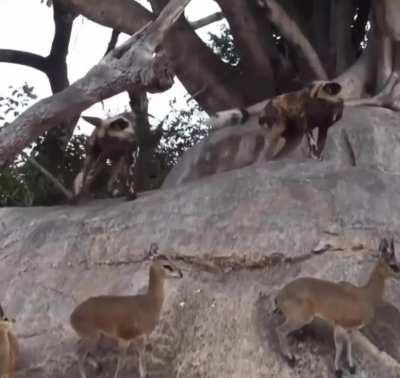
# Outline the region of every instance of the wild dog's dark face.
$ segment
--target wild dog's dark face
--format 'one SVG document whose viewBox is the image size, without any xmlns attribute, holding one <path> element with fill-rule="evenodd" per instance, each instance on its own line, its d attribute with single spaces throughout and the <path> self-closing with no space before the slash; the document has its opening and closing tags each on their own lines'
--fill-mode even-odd
<svg viewBox="0 0 400 378">
<path fill-rule="evenodd" d="M 135 120 L 128 116 L 123 114 L 124 115 L 118 115 L 104 120 L 96 117 L 88 117 L 84 116 L 83 119 L 97 127 L 96 128 L 93 133 L 94 137 L 99 140 L 108 140 L 116 142 L 131 143 L 136 141 L 137 139 L 134 126 Z"/>
<path fill-rule="evenodd" d="M 309 86 L 309 98 L 306 102 L 306 107 L 305 111 L 308 121 L 308 123 L 311 128 L 318 127 L 329 127 L 342 118 L 344 104 L 341 95 L 342 87 L 339 83 L 333 82 L 319 81 L 321 82 L 315 82 Z"/>
</svg>

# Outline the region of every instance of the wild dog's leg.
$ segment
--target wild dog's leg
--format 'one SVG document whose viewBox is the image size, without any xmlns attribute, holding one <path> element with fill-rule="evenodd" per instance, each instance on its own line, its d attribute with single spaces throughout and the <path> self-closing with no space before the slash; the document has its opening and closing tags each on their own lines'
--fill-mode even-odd
<svg viewBox="0 0 400 378">
<path fill-rule="evenodd" d="M 279 153 L 283 150 L 285 146 L 287 141 L 282 135 L 285 130 L 285 125 L 283 121 L 273 124 L 267 127 L 270 130 L 269 135 L 269 145 L 267 149 L 266 156 L 267 159 L 273 159 L 277 157 Z"/>
<path fill-rule="evenodd" d="M 324 149 L 327 138 L 328 128 L 326 127 L 319 127 L 318 130 L 317 149 L 316 153 L 320 160 L 322 160 L 323 156 L 322 155 L 323 149 Z"/>
<path fill-rule="evenodd" d="M 108 193 L 114 196 L 114 190 L 113 186 L 117 181 L 122 174 L 123 176 L 124 164 L 126 164 L 124 157 L 121 157 L 118 161 L 114 163 L 112 169 L 110 177 L 107 183 L 107 189 Z"/>
<path fill-rule="evenodd" d="M 104 158 L 101 153 L 96 159 L 91 156 L 87 156 L 86 161 L 85 159 L 83 170 L 76 176 L 74 183 L 74 198 L 77 202 L 80 199 L 82 195 L 86 193 L 96 177 L 104 167 Z"/>
<path fill-rule="evenodd" d="M 135 183 L 135 170 L 140 150 L 138 146 L 131 154 L 128 160 L 129 162 L 127 165 L 127 172 L 125 180 L 125 190 L 128 200 L 133 200 L 137 198 L 137 195 Z"/>
<path fill-rule="evenodd" d="M 313 155 L 317 149 L 317 143 L 313 135 L 313 134 L 312 130 L 308 130 L 306 133 L 306 137 L 308 148 L 308 149 L 310 156 L 314 156 Z"/>
</svg>

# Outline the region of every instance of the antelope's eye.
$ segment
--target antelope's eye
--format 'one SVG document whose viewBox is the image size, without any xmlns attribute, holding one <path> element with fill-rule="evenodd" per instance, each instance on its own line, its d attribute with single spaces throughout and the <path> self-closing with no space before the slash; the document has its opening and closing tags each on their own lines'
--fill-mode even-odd
<svg viewBox="0 0 400 378">
<path fill-rule="evenodd" d="M 174 270 L 170 265 L 165 264 L 164 266 L 163 264 L 164 269 L 165 269 L 171 272 Z"/>
</svg>

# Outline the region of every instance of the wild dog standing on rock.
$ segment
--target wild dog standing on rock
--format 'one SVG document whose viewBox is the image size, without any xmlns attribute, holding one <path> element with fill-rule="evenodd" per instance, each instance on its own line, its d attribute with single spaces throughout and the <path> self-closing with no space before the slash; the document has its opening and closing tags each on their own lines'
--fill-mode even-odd
<svg viewBox="0 0 400 378">
<path fill-rule="evenodd" d="M 270 145 L 267 152 L 267 157 L 273 159 L 285 156 L 301 143 L 302 138 L 306 135 L 309 146 L 311 157 L 320 159 L 327 137 L 328 128 L 341 119 L 344 105 L 341 95 L 342 88 L 339 83 L 326 81 L 317 81 L 303 89 L 273 97 L 261 111 L 255 107 L 244 109 L 234 109 L 217 113 L 211 120 L 213 128 L 218 129 L 243 123 L 251 116 L 257 116 L 260 126 L 270 133 Z M 318 128 L 318 140 L 314 141 L 312 130 Z"/>
<path fill-rule="evenodd" d="M 74 181 L 74 196 L 77 201 L 84 194 L 89 191 L 91 185 L 99 174 L 105 169 L 108 160 L 111 163 L 112 169 L 107 185 L 108 192 L 114 195 L 115 192 L 125 194 L 128 199 L 135 199 L 137 195 L 134 180 L 134 173 L 139 151 L 138 135 L 136 129 L 136 123 L 142 121 L 142 117 L 133 113 L 126 112 L 110 118 L 105 119 L 83 116 L 83 119 L 95 126 L 95 128 L 88 140 L 86 148 L 86 156 L 82 170 L 76 177 Z M 118 185 L 117 189 L 113 188 L 116 183 Z"/>
</svg>

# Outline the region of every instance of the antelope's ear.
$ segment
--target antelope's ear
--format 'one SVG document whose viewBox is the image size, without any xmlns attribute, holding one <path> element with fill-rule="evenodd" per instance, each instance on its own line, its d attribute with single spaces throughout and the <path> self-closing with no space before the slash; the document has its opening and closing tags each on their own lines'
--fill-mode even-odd
<svg viewBox="0 0 400 378">
<path fill-rule="evenodd" d="M 96 127 L 100 127 L 102 123 L 102 119 L 97 117 L 86 116 L 82 116 L 83 119 L 89 123 L 95 126 Z"/>
<path fill-rule="evenodd" d="M 391 238 L 390 247 L 390 251 L 393 256 L 395 256 L 395 252 L 394 241 L 394 237 Z"/>
<path fill-rule="evenodd" d="M 0 306 L 0 319 L 3 319 L 5 315 L 4 312 L 4 311 L 1 305 Z"/>
<path fill-rule="evenodd" d="M 149 259 L 154 260 L 158 255 L 158 244 L 156 243 L 152 243 L 147 253 Z"/>
<path fill-rule="evenodd" d="M 380 256 L 384 257 L 388 257 L 390 254 L 389 248 L 389 244 L 386 238 L 382 238 L 380 241 L 378 251 L 380 255 Z"/>
<path fill-rule="evenodd" d="M 340 93 L 342 89 L 342 87 L 339 83 L 335 82 L 327 82 L 327 83 L 323 85 L 323 90 L 328 94 L 334 96 Z"/>
</svg>

